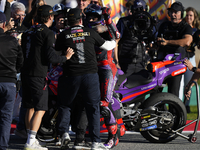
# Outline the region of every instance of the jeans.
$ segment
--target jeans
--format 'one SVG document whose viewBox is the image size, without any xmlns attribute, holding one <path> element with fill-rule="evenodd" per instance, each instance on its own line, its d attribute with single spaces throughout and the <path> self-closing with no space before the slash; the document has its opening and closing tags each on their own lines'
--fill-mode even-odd
<svg viewBox="0 0 200 150">
<path fill-rule="evenodd" d="M 8 146 L 9 139 L 10 137 L 10 133 L 12 118 L 12 114 L 15 100 L 16 92 L 16 87 L 15 83 L 1 82 L 0 83 L 0 150 L 6 150 L 6 149 Z"/>
<path fill-rule="evenodd" d="M 58 134 L 61 135 L 66 132 L 69 132 L 70 114 L 70 113 L 72 106 L 72 102 L 79 91 L 82 96 L 82 99 L 84 102 L 85 107 L 89 125 L 89 132 L 92 142 L 101 142 L 100 137 L 100 96 L 99 81 L 98 74 L 96 73 L 94 74 L 86 74 L 79 76 L 68 76 L 70 77 L 61 76 L 58 81 L 58 98 L 59 108 L 58 121 L 57 119 L 58 125 Z"/>
</svg>

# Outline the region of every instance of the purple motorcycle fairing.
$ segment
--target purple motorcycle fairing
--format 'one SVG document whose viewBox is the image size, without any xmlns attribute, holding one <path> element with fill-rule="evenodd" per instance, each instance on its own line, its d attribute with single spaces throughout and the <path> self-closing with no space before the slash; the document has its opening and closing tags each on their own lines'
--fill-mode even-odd
<svg viewBox="0 0 200 150">
<path fill-rule="evenodd" d="M 151 90 L 155 88 L 156 86 L 160 87 L 163 83 L 166 78 L 171 77 L 173 73 L 179 70 L 183 71 L 181 73 L 181 74 L 185 72 L 186 71 L 186 67 L 183 63 L 184 59 L 181 59 L 181 55 L 168 54 L 162 62 L 169 61 L 171 61 L 171 63 L 163 66 L 164 67 L 158 68 L 154 71 L 156 72 L 152 72 L 152 79 L 151 83 L 146 84 L 131 88 L 128 88 L 123 84 L 126 83 L 127 79 L 123 81 L 119 87 L 119 89 L 114 92 L 119 93 L 120 93 L 122 97 L 121 102 L 124 103 L 132 101 L 134 99 L 139 96 L 149 94 Z M 124 72 L 120 70 L 119 69 L 118 74 L 122 75 L 123 73 Z M 116 105 L 118 104 L 116 104 L 112 106 L 116 109 L 120 107 Z M 174 61 L 172 60 L 175 59 Z M 117 101 L 115 102 L 118 103 Z"/>
</svg>

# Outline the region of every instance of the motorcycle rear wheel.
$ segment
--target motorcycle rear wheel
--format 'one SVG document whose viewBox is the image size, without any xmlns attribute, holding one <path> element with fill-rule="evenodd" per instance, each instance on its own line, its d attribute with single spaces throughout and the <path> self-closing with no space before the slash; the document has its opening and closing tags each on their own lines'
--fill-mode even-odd
<svg viewBox="0 0 200 150">
<path fill-rule="evenodd" d="M 185 125 L 186 123 L 187 118 L 187 114 L 185 106 L 181 100 L 176 96 L 170 93 L 158 93 L 154 95 L 145 100 L 144 104 L 144 108 L 151 106 L 157 107 L 159 111 L 163 111 L 163 108 L 165 108 L 164 112 L 166 109 L 173 115 L 174 119 L 174 125 L 172 126 L 172 130 L 176 130 Z M 155 130 L 144 131 L 140 132 L 143 137 L 149 141 L 155 143 L 166 143 L 175 139 L 178 135 L 174 134 L 176 133 L 169 132 L 165 129 L 166 130 L 158 129 L 153 129 Z M 181 133 L 182 131 L 183 130 L 178 131 Z"/>
</svg>

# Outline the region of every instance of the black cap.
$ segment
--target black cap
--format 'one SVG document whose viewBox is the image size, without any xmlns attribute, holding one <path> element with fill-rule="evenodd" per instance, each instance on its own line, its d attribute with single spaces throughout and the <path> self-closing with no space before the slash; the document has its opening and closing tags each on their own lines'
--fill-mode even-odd
<svg viewBox="0 0 200 150">
<path fill-rule="evenodd" d="M 39 7 L 37 11 L 37 15 L 43 16 L 56 15 L 57 15 L 57 12 L 54 12 L 52 7 L 49 5 L 43 5 Z"/>
<path fill-rule="evenodd" d="M 6 22 L 6 17 L 4 13 L 0 11 L 0 23 L 2 23 Z"/>
<path fill-rule="evenodd" d="M 68 15 L 68 20 L 69 22 L 73 22 L 81 18 L 82 18 L 82 13 L 81 9 L 77 8 L 73 8 L 69 10 Z"/>
<path fill-rule="evenodd" d="M 169 10 L 174 9 L 176 11 L 181 11 L 181 13 L 184 9 L 183 5 L 181 4 L 183 3 L 176 1 L 178 2 L 174 2 L 171 6 L 171 7 L 167 9 Z"/>
</svg>

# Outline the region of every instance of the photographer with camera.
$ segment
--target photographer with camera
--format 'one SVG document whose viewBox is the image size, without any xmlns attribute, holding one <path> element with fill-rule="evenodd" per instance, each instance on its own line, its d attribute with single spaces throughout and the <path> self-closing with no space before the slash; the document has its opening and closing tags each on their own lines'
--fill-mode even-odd
<svg viewBox="0 0 200 150">
<path fill-rule="evenodd" d="M 13 23 L 14 21 L 14 26 L 10 31 L 9 29 L 6 33 L 14 37 L 19 40 L 19 43 L 22 43 L 20 42 L 21 40 L 21 36 L 24 31 L 27 30 L 27 26 L 26 28 L 22 23 L 26 15 L 25 12 L 26 9 L 23 3 L 18 2 L 14 2 L 11 6 L 11 16 Z"/>
<path fill-rule="evenodd" d="M 164 59 L 164 58 L 167 54 L 171 54 L 180 53 L 183 59 L 186 55 L 186 51 L 187 47 L 191 44 L 193 38 L 192 37 L 192 29 L 190 25 L 186 23 L 183 19 L 185 17 L 185 13 L 183 5 L 179 2 L 178 1 L 174 3 L 173 3 L 171 7 L 172 8 L 168 8 L 168 13 L 171 19 L 171 21 L 167 21 L 161 24 L 159 28 L 158 35 L 158 45 L 160 46 L 158 52 L 158 59 Z M 169 78 L 166 81 L 168 85 L 168 92 L 177 95 L 175 96 L 179 96 L 179 92 L 181 77 L 183 76 L 179 75 L 181 76 L 177 76 Z"/>
<path fill-rule="evenodd" d="M 147 59 L 145 54 L 146 50 L 143 44 L 142 43 L 146 37 L 148 40 L 155 35 L 153 33 L 155 28 L 154 27 L 152 18 L 148 12 L 148 8 L 145 1 L 143 0 L 135 0 L 132 6 L 131 7 L 132 15 L 130 15 L 126 17 L 120 18 L 120 19 L 117 24 L 117 27 L 121 35 L 121 38 L 118 45 L 119 53 L 119 62 L 117 56 L 117 52 L 115 55 L 115 60 L 118 67 L 119 68 L 125 73 L 127 77 L 134 73 L 140 73 L 144 75 Z"/>
</svg>

